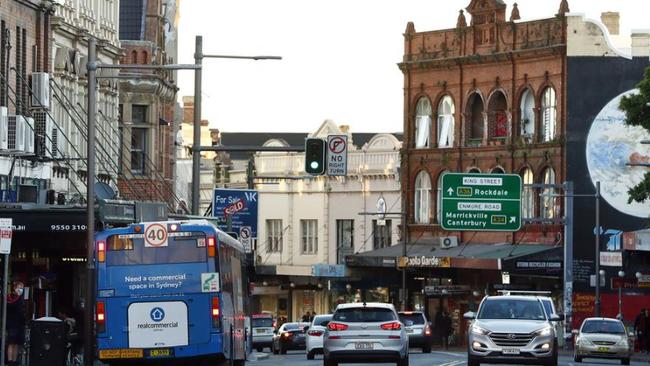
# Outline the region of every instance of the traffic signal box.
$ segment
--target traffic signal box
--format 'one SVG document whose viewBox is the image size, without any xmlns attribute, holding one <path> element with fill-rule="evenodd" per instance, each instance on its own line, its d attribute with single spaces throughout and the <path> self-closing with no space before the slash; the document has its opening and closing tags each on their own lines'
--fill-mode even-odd
<svg viewBox="0 0 650 366">
<path fill-rule="evenodd" d="M 305 169 L 306 173 L 313 175 L 321 175 L 325 173 L 326 153 L 326 145 L 324 140 L 319 138 L 307 138 L 305 141 Z"/>
</svg>

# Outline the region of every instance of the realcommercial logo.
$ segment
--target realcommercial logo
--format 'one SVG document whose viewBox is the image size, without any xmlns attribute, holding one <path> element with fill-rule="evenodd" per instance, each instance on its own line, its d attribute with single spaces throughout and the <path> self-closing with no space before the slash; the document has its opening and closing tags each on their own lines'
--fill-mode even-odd
<svg viewBox="0 0 650 366">
<path fill-rule="evenodd" d="M 151 309 L 150 315 L 151 319 L 155 322 L 161 322 L 163 319 L 164 321 L 165 314 L 164 310 L 162 308 L 158 307 Z"/>
</svg>

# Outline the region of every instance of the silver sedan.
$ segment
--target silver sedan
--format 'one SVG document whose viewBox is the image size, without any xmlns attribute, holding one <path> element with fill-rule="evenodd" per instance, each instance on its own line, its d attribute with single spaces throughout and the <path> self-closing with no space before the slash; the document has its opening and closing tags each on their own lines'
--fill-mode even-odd
<svg viewBox="0 0 650 366">
<path fill-rule="evenodd" d="M 583 322 L 576 339 L 574 358 L 575 362 L 582 362 L 582 358 L 596 358 L 619 359 L 623 365 L 629 365 L 633 349 L 632 345 L 625 328 L 622 322 L 616 319 L 608 318 L 587 318 Z"/>
</svg>

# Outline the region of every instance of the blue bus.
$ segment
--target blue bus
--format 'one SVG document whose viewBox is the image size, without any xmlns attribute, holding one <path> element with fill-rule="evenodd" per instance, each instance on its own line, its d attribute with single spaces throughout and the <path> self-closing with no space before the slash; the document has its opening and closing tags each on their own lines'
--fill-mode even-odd
<svg viewBox="0 0 650 366">
<path fill-rule="evenodd" d="M 245 251 L 239 242 L 206 220 L 185 221 L 151 222 L 133 224 L 127 227 L 110 229 L 97 233 L 95 242 L 97 271 L 96 286 L 96 336 L 99 360 L 110 365 L 178 361 L 190 365 L 213 365 L 228 364 L 232 360 L 235 365 L 245 365 L 247 332 L 245 326 L 248 285 L 244 264 Z"/>
</svg>

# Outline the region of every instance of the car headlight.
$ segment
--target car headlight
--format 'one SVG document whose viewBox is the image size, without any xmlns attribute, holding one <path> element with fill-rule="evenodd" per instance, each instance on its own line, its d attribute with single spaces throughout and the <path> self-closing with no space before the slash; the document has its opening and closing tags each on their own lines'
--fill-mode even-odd
<svg viewBox="0 0 650 366">
<path fill-rule="evenodd" d="M 535 335 L 540 336 L 547 336 L 551 334 L 552 328 L 551 326 L 546 326 L 548 327 L 545 327 L 536 331 L 535 334 Z"/>
<path fill-rule="evenodd" d="M 486 335 L 490 332 L 489 331 L 481 327 L 476 325 L 472 325 L 471 330 L 471 331 L 473 334 L 482 335 Z"/>
<path fill-rule="evenodd" d="M 622 346 L 626 346 L 626 348 L 629 344 L 628 345 L 628 340 L 624 338 L 622 338 L 618 341 L 617 345 Z"/>
</svg>

